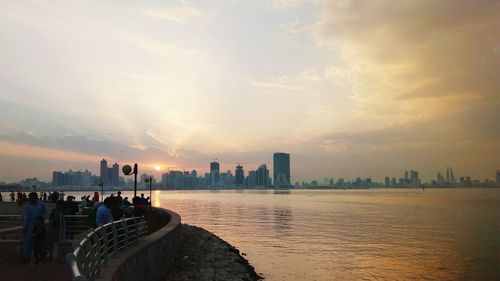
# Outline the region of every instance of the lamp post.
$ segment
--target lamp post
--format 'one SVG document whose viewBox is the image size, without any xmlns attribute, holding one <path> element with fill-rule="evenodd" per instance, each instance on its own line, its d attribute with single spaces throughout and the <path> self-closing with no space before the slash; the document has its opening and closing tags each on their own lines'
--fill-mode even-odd
<svg viewBox="0 0 500 281">
<path fill-rule="evenodd" d="M 104 200 L 103 195 L 104 197 L 104 193 L 103 182 L 101 182 L 97 185 L 101 187 L 101 201 L 103 201 Z"/>
<path fill-rule="evenodd" d="M 147 183 L 149 182 L 150 198 L 149 196 L 150 200 L 150 206 L 152 206 L 152 182 L 153 178 L 150 176 L 151 177 L 146 177 L 145 180 L 146 184 Z"/>
<path fill-rule="evenodd" d="M 134 174 L 134 198 L 137 197 L 137 181 L 138 167 L 137 163 L 135 163 L 133 169 L 132 168 L 130 165 L 124 165 L 122 169 L 122 171 L 125 175 L 129 175 Z"/>
</svg>

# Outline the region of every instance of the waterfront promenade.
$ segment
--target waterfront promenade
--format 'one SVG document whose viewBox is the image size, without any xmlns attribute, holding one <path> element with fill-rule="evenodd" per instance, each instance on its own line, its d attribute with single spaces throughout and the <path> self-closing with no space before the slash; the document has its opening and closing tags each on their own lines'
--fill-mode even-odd
<svg viewBox="0 0 500 281">
<path fill-rule="evenodd" d="M 2 256 L 3 259 L 0 262 L 0 270 L 1 274 L 0 280 L 5 281 L 64 281 L 71 280 L 71 274 L 69 268 L 66 264 L 63 257 L 45 261 L 38 264 L 34 264 L 33 259 L 28 263 L 22 263 L 20 259 L 20 255 L 11 255 L 7 257 Z M 16 203 L 6 202 L 0 202 L 0 215 L 22 215 L 22 210 Z M 3 253 L 7 252 L 6 247 L 13 248 L 20 248 L 20 237 L 18 242 L 12 241 L 0 240 L 0 249 Z M 6 225 L 0 225 L 0 232 L 4 227 Z M 48 205 L 48 209 L 53 207 L 49 203 Z"/>
<path fill-rule="evenodd" d="M 106 280 L 122 280 L 125 276 L 129 280 L 177 280 L 261 280 L 247 260 L 241 256 L 238 250 L 233 246 L 207 231 L 197 227 L 180 224 L 180 216 L 168 210 L 158 208 L 154 208 L 146 214 L 149 233 L 146 237 L 130 248 L 120 252 L 112 257 L 107 265 L 103 267 L 99 279 Z M 72 280 L 74 274 L 64 260 L 65 253 L 43 262 L 36 264 L 32 261 L 22 264 L 19 253 L 20 243 L 20 232 L 6 234 L 5 230 L 3 235 L 0 233 L 0 263 L 1 281 Z M 2 202 L 0 206 L 3 215 L 19 215 L 22 211 L 16 204 Z M 57 252 L 69 252 L 69 249 Z M 72 245 L 79 242 L 74 240 Z"/>
</svg>

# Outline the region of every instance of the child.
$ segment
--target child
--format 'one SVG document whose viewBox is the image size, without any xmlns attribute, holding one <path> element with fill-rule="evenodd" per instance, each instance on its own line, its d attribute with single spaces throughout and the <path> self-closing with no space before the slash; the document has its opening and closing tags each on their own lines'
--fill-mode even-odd
<svg viewBox="0 0 500 281">
<path fill-rule="evenodd" d="M 36 222 L 36 224 L 33 230 L 33 248 L 35 260 L 35 263 L 39 263 L 39 262 L 44 260 L 46 255 L 45 242 L 46 236 L 46 232 L 44 219 L 42 216 L 38 216 Z"/>
</svg>

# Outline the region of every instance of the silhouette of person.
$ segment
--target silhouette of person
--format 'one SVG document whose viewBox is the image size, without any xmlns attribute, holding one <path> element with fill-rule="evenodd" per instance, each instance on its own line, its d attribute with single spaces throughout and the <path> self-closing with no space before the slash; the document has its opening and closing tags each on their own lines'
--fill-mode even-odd
<svg viewBox="0 0 500 281">
<path fill-rule="evenodd" d="M 22 260 L 24 262 L 28 262 L 30 258 L 33 249 L 32 236 L 34 228 L 37 222 L 37 218 L 40 217 L 47 218 L 47 210 L 45 206 L 42 202 L 38 201 L 37 194 L 33 192 L 29 194 L 29 203 L 24 207 L 23 212 L 23 237 L 21 250 Z"/>
</svg>

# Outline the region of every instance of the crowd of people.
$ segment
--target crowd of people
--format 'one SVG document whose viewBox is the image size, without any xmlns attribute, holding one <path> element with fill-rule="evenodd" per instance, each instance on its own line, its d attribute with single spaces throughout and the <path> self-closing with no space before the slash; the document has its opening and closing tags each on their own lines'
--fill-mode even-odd
<svg viewBox="0 0 500 281">
<path fill-rule="evenodd" d="M 150 198 L 146 197 L 142 194 L 129 201 L 128 197 L 122 197 L 120 190 L 116 195 L 112 194 L 105 198 L 101 203 L 99 193 L 96 191 L 91 199 L 89 195 L 80 197 L 81 201 L 77 202 L 75 197 L 70 195 L 65 198 L 64 192 L 55 191 L 48 194 L 45 192 L 40 192 L 40 198 L 36 192 L 30 192 L 27 197 L 18 191 L 16 200 L 14 192 L 11 193 L 11 200 L 20 202 L 20 204 L 27 202 L 23 209 L 23 233 L 21 247 L 22 262 L 29 262 L 33 256 L 36 264 L 53 257 L 54 250 L 54 246 L 59 241 L 64 238 L 62 228 L 65 215 L 76 215 L 78 214 L 87 215 L 87 225 L 94 228 L 114 221 L 134 216 L 144 216 L 150 205 Z M 57 205 L 48 215 L 45 202 L 52 202 Z"/>
</svg>

